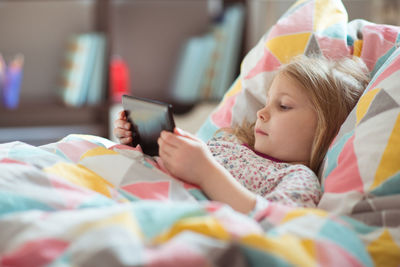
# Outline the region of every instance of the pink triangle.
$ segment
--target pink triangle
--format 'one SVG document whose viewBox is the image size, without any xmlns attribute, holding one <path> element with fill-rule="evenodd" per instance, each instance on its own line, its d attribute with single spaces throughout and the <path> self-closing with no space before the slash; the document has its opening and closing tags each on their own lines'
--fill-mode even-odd
<svg viewBox="0 0 400 267">
<path fill-rule="evenodd" d="M 250 79 L 263 72 L 268 72 L 276 70 L 281 64 L 277 58 L 266 48 L 265 47 L 264 52 L 264 53 L 261 59 L 257 62 L 256 66 L 252 69 L 250 71 L 245 78 L 246 79 Z"/>
<path fill-rule="evenodd" d="M 307 4 L 305 4 L 297 9 L 293 13 L 281 18 L 271 29 L 268 35 L 267 39 L 271 39 L 278 36 L 304 32 L 312 32 L 313 30 L 314 5 L 314 1 L 311 1 Z"/>
<path fill-rule="evenodd" d="M 2 255 L 0 262 L 0 266 L 18 266 L 22 267 L 27 266 L 43 266 L 48 264 L 52 262 L 62 254 L 68 248 L 69 244 L 68 242 L 62 240 L 52 239 L 51 238 L 47 239 L 43 239 L 33 240 L 26 242 L 21 246 L 15 250 Z"/>
<path fill-rule="evenodd" d="M 330 173 L 325 182 L 324 187 L 324 192 L 341 193 L 357 190 L 355 191 L 363 192 L 363 181 L 362 181 L 357 162 L 357 157 L 354 150 L 354 142 L 355 136 L 353 135 L 347 142 L 344 146 L 343 149 L 338 158 L 338 164 L 336 168 Z"/>
<path fill-rule="evenodd" d="M 351 48 L 347 46 L 346 41 L 343 39 L 336 39 L 331 37 L 315 35 L 316 38 L 320 48 L 324 56 L 330 59 L 339 59 L 343 57 L 348 56 L 351 54 Z"/>
<path fill-rule="evenodd" d="M 231 96 L 226 98 L 216 112 L 211 115 L 211 120 L 217 127 L 221 128 L 226 127 L 230 127 L 230 126 L 232 119 L 232 108 L 236 101 L 237 94 Z"/>
<path fill-rule="evenodd" d="M 59 178 L 50 176 L 49 180 L 51 184 L 57 192 L 63 203 L 67 206 L 65 207 L 71 209 L 75 209 L 90 197 L 95 195 L 96 193 L 91 190 L 82 187 L 76 186 L 60 179 Z"/>
<path fill-rule="evenodd" d="M 130 150 L 142 152 L 141 148 L 140 147 L 140 146 L 133 147 L 129 145 L 117 144 L 116 144 L 112 146 L 107 149 L 113 150 L 117 149 L 124 150 Z"/>
<path fill-rule="evenodd" d="M 317 253 L 316 257 L 318 263 L 322 263 L 322 265 L 328 267 L 333 266 L 331 267 L 342 266 L 364 266 L 360 261 L 349 252 L 337 245 L 331 242 L 326 242 L 316 241 L 316 247 Z"/>
<path fill-rule="evenodd" d="M 81 140 L 77 141 L 74 141 L 61 143 L 57 144 L 57 148 L 67 156 L 71 161 L 75 163 L 79 162 L 80 158 L 84 153 L 93 148 L 97 147 L 99 146 L 95 144 L 85 140 Z"/>
<path fill-rule="evenodd" d="M 398 55 L 391 63 L 377 78 L 369 88 L 369 90 L 376 88 L 379 84 L 382 81 L 388 77 L 395 72 L 400 70 L 400 55 Z"/>
<path fill-rule="evenodd" d="M 147 246 L 140 252 L 143 257 L 147 267 L 159 267 L 161 266 L 165 267 L 188 266 L 210 266 L 210 262 L 200 250 L 196 249 L 196 245 L 189 245 L 178 238 L 179 239 L 174 238 L 158 246 Z"/>
<path fill-rule="evenodd" d="M 162 181 L 164 182 L 142 182 L 124 186 L 121 188 L 123 189 L 137 197 L 141 199 L 160 200 L 168 200 L 169 198 L 169 189 L 170 183 L 168 182 Z"/>
<path fill-rule="evenodd" d="M 396 41 L 400 28 L 392 26 L 386 25 L 369 25 L 364 27 L 362 31 L 364 40 L 361 55 L 361 57 L 371 71 L 373 69 L 378 59 L 384 55 L 395 45 Z"/>
<path fill-rule="evenodd" d="M 213 213 L 219 210 L 223 207 L 226 206 L 220 202 L 212 201 L 208 201 L 210 202 L 207 202 L 205 207 L 208 212 Z"/>
<path fill-rule="evenodd" d="M 28 165 L 30 165 L 24 162 L 19 161 L 12 159 L 8 158 L 4 158 L 0 160 L 0 163 L 15 164 Z"/>
<path fill-rule="evenodd" d="M 199 186 L 189 183 L 182 181 L 182 182 L 184 189 L 188 190 L 193 189 L 197 189 L 201 190 L 201 188 Z"/>
</svg>

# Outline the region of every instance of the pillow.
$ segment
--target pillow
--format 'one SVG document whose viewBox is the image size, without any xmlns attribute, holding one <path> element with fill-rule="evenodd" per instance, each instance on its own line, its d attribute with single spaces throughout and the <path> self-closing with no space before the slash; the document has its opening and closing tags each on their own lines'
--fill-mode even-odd
<svg viewBox="0 0 400 267">
<path fill-rule="evenodd" d="M 207 119 L 196 135 L 205 141 L 212 137 L 216 130 L 222 127 L 227 127 L 242 123 L 242 120 L 255 121 L 257 110 L 264 106 L 266 98 L 266 90 L 272 81 L 275 72 L 280 65 L 288 62 L 293 57 L 300 54 L 321 53 L 329 58 L 338 58 L 351 55 L 352 49 L 347 44 L 347 13 L 342 3 L 335 0 L 297 0 L 278 21 L 261 39 L 255 47 L 247 54 L 242 63 L 240 75 L 230 88 L 217 108 Z"/>
<path fill-rule="evenodd" d="M 373 74 L 373 78 L 355 107 L 342 126 L 337 136 L 329 148 L 321 170 L 324 194 L 318 207 L 342 214 L 351 214 L 358 218 L 363 218 L 365 223 L 378 225 L 393 224 L 389 217 L 398 217 L 396 225 L 400 225 L 400 205 L 392 206 L 393 199 L 400 199 L 400 75 L 400 27 L 367 23 L 358 23 L 359 30 L 363 38 L 362 43 L 361 56 Z M 358 216 L 363 212 L 363 216 Z"/>
</svg>

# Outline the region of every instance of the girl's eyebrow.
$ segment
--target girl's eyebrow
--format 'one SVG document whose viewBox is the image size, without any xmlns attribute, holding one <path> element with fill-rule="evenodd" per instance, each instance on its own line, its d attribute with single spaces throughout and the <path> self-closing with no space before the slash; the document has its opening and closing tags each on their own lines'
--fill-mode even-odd
<svg viewBox="0 0 400 267">
<path fill-rule="evenodd" d="M 282 97 L 283 96 L 287 96 L 293 99 L 296 98 L 294 96 L 288 93 L 284 92 L 280 92 L 276 94 L 278 95 L 276 96 Z"/>
</svg>

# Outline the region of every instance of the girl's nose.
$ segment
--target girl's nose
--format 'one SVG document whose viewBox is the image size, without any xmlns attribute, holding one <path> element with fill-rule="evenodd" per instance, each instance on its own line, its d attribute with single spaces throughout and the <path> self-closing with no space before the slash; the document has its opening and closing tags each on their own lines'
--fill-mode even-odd
<svg viewBox="0 0 400 267">
<path fill-rule="evenodd" d="M 258 118 L 262 120 L 263 121 L 267 121 L 270 117 L 269 112 L 266 106 L 261 109 L 257 111 L 257 114 Z"/>
</svg>

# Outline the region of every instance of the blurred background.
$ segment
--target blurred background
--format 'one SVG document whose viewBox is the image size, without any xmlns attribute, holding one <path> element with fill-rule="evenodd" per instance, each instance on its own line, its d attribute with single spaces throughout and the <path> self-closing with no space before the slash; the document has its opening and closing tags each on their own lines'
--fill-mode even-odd
<svg viewBox="0 0 400 267">
<path fill-rule="evenodd" d="M 116 114 L 121 108 L 121 95 L 128 94 L 173 103 L 177 126 L 194 133 L 218 102 L 237 76 L 241 60 L 265 32 L 296 1 L 292 0 L 0 0 L 0 143 L 12 141 L 22 141 L 35 145 L 40 145 L 56 141 L 70 133 L 93 134 L 113 139 L 111 131 Z M 349 20 L 360 18 L 379 23 L 400 25 L 400 0 L 343 0 L 349 15 Z"/>
</svg>

